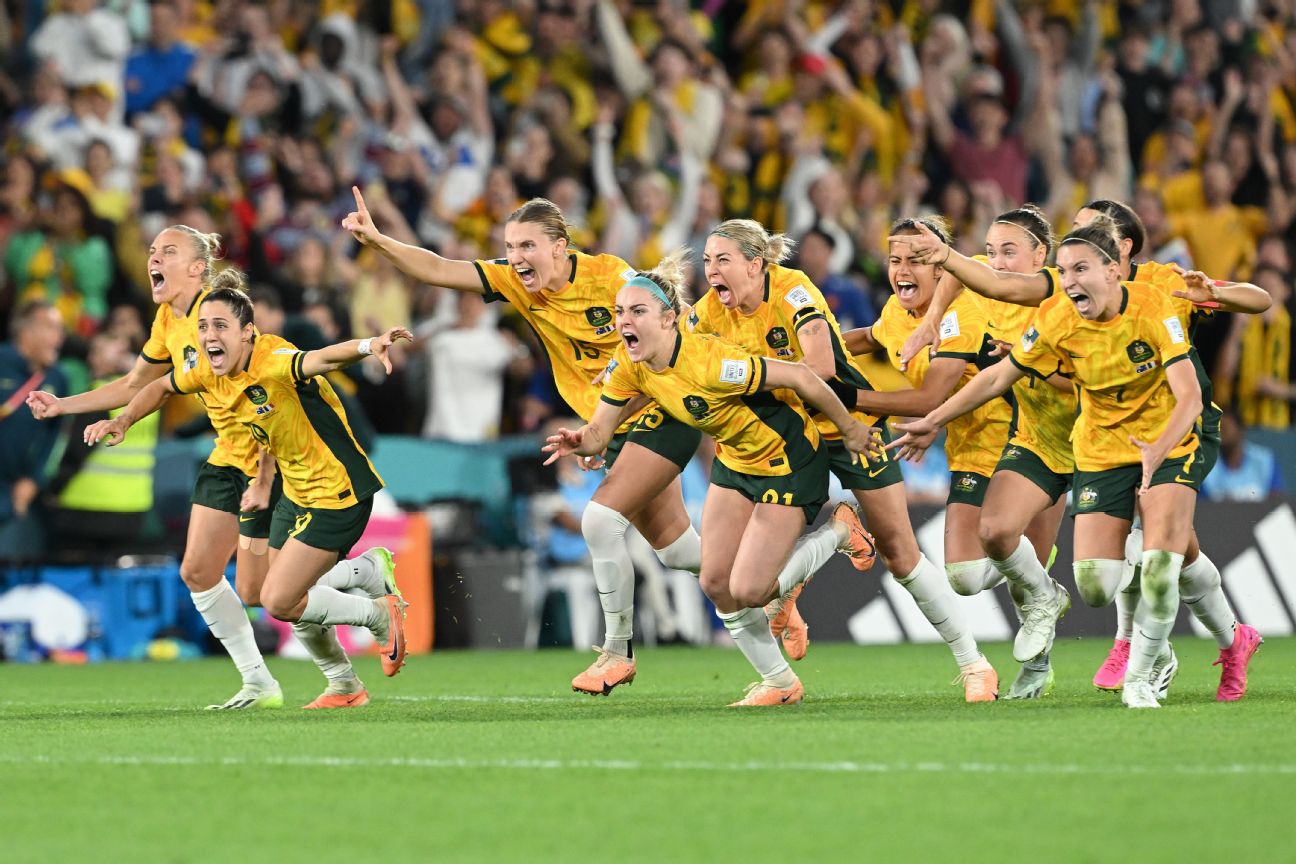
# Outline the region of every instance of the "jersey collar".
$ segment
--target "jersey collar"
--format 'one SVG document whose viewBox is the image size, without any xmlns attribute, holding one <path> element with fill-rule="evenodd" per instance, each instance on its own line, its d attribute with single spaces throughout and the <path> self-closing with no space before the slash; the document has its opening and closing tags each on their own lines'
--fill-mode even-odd
<svg viewBox="0 0 1296 864">
<path fill-rule="evenodd" d="M 1137 276 L 1140 265 L 1136 263 L 1131 262 L 1130 267 L 1130 274 L 1127 281 L 1137 281 Z"/>
<path fill-rule="evenodd" d="M 771 278 L 770 273 L 767 269 L 764 276 L 763 291 L 763 302 L 768 302 L 770 295 L 770 288 Z"/>
<path fill-rule="evenodd" d="M 1128 305 L 1129 293 L 1124 283 L 1121 283 L 1121 289 L 1122 293 L 1121 304 L 1117 314 L 1124 314 Z"/>
<path fill-rule="evenodd" d="M 674 368 L 680 352 L 682 344 L 682 335 L 677 331 L 674 346 L 670 360 L 668 361 L 667 368 Z"/>
<path fill-rule="evenodd" d="M 577 256 L 573 253 L 569 253 L 570 262 L 571 266 L 568 284 L 574 284 L 577 272 Z"/>
</svg>

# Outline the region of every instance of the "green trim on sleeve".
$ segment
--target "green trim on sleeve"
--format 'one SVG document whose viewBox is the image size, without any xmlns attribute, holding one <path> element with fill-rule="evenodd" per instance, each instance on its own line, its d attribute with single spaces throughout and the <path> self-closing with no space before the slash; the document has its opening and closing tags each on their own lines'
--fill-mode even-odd
<svg viewBox="0 0 1296 864">
<path fill-rule="evenodd" d="M 298 382 L 308 380 L 304 373 L 304 359 L 306 352 L 299 352 L 293 356 L 291 363 L 291 376 L 294 381 Z"/>
<path fill-rule="evenodd" d="M 482 266 L 480 261 L 474 261 L 473 264 L 477 272 L 483 288 L 483 295 L 485 302 L 494 302 L 506 299 L 503 295 L 494 290 Z"/>
<path fill-rule="evenodd" d="M 628 398 L 619 400 L 603 392 L 600 396 L 601 401 L 616 407 L 623 407 L 631 400 Z"/>
<path fill-rule="evenodd" d="M 1020 362 L 1011 351 L 1007 356 L 1010 361 L 1020 370 L 1024 373 L 1032 377 L 1040 380 L 1044 380 L 1050 377 L 1054 374 L 1059 374 L 1061 368 L 1060 363 L 1055 370 L 1046 374 L 1038 371 L 1031 367 L 1025 365 Z"/>
<path fill-rule="evenodd" d="M 761 357 L 753 357 L 749 360 L 752 364 L 752 373 L 750 380 L 753 385 L 747 392 L 750 393 L 757 393 L 763 390 L 767 376 L 767 366 L 765 358 Z"/>
<path fill-rule="evenodd" d="M 1164 369 L 1172 365 L 1178 362 L 1191 359 L 1191 352 L 1188 352 L 1165 361 L 1164 360 L 1162 365 Z"/>
<path fill-rule="evenodd" d="M 933 359 L 949 358 L 958 359 L 971 363 L 975 363 L 978 358 L 978 354 L 969 352 L 938 352 Z"/>
<path fill-rule="evenodd" d="M 826 320 L 825 316 L 819 309 L 812 307 L 808 307 L 799 311 L 794 318 L 793 324 L 794 330 L 799 331 L 806 324 L 815 320 Z"/>
<path fill-rule="evenodd" d="M 141 351 L 139 355 L 145 362 L 156 365 L 171 364 L 171 358 L 160 359 L 154 358 Z"/>
<path fill-rule="evenodd" d="M 178 395 L 187 395 L 187 391 L 180 387 L 176 379 L 175 370 L 174 367 L 168 376 L 172 388 Z"/>
</svg>

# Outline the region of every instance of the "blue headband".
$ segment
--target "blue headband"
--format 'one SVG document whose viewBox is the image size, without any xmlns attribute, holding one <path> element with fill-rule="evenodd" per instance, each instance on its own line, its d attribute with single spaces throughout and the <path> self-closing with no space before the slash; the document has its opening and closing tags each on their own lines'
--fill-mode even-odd
<svg viewBox="0 0 1296 864">
<path fill-rule="evenodd" d="M 629 287 L 634 286 L 643 288 L 647 290 L 662 304 L 664 309 L 673 309 L 673 305 L 666 293 L 655 281 L 648 277 L 641 274 L 637 274 L 625 283 L 625 287 Z"/>
</svg>

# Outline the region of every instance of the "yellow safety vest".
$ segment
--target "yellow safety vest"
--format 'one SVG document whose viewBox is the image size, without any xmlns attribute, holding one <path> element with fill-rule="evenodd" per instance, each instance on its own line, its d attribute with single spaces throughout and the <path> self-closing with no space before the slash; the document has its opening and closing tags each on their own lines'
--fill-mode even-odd
<svg viewBox="0 0 1296 864">
<path fill-rule="evenodd" d="M 59 496 L 59 505 L 66 509 L 120 513 L 141 513 L 149 511 L 153 504 L 153 474 L 161 413 L 155 412 L 131 427 L 122 443 L 114 447 L 96 446 Z M 94 382 L 93 388 L 97 388 L 113 379 L 102 379 Z M 110 417 L 116 417 L 122 409 L 110 411 Z"/>
</svg>

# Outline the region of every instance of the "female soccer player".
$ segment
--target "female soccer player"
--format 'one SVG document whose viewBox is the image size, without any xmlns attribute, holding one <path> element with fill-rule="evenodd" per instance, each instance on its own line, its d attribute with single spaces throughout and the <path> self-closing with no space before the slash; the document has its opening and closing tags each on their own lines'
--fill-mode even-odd
<svg viewBox="0 0 1296 864">
<path fill-rule="evenodd" d="M 821 293 L 803 272 L 780 265 L 791 252 L 791 241 L 782 235 L 771 236 L 760 224 L 751 220 L 727 220 L 710 232 L 702 259 L 709 290 L 693 308 L 687 319 L 689 330 L 718 335 L 756 353 L 807 365 L 843 399 L 855 401 L 857 391 L 874 389 L 845 348 L 840 330 Z M 903 479 L 897 463 L 886 459 L 870 465 L 858 465 L 843 445 L 835 426 L 820 414 L 815 418 L 832 473 L 855 495 L 875 536 L 883 561 L 954 652 L 962 667 L 972 667 L 963 677 L 968 702 L 993 698 L 994 687 L 980 667 L 984 664 L 946 579 L 921 552 L 908 517 Z M 793 553 L 812 573 L 832 554 L 834 537 L 826 535 L 812 536 Z M 856 418 L 872 426 L 878 417 L 856 412 Z M 782 631 L 784 646 L 791 653 L 787 631 Z M 777 636 L 781 632 L 776 619 L 772 625 Z"/>
<path fill-rule="evenodd" d="M 373 494 L 384 485 L 350 431 L 344 409 L 324 375 L 374 354 L 391 371 L 388 349 L 394 341 L 413 339 L 408 331 L 398 327 L 381 336 L 338 344 L 304 353 L 276 335 L 259 335 L 252 323 L 254 307 L 241 290 L 218 287 L 198 303 L 197 333 L 206 362 L 181 366 L 139 392 L 116 418 L 87 426 L 83 437 L 90 445 L 106 438 L 110 445 L 120 441 L 133 422 L 156 411 L 172 393 L 202 393 L 205 404 L 227 412 L 275 457 L 283 475 L 283 496 L 274 509 L 270 530 L 269 568 L 259 594 L 262 604 L 276 619 L 326 626 L 346 624 L 368 627 L 381 647 L 383 673 L 393 677 L 405 662 L 404 603 L 395 592 L 376 599 L 351 595 L 319 582 L 356 543 L 368 522 Z"/>
<path fill-rule="evenodd" d="M 901 426 L 907 434 L 893 443 L 908 457 L 928 447 L 938 428 L 1004 392 L 1025 374 L 1045 377 L 1065 371 L 1080 390 L 1080 408 L 1073 437 L 1075 462 L 1075 579 L 1083 597 L 1110 593 L 1120 576 L 1120 561 L 1137 499 L 1143 512 L 1145 544 L 1141 565 L 1142 591 L 1122 699 L 1131 708 L 1159 708 L 1153 685 L 1160 668 L 1174 662 L 1167 640 L 1177 612 L 1181 566 L 1190 541 L 1197 491 L 1204 474 L 1196 426 L 1201 410 L 1201 391 L 1188 359 L 1190 348 L 1187 334 L 1168 297 L 1147 283 L 1121 282 L 1119 242 L 1114 223 L 1104 216 L 1066 235 L 1059 249 L 1057 267 L 1063 296 L 1052 296 L 1042 304 L 1034 324 L 1011 351 L 1010 358 L 981 373 L 961 392 L 922 419 Z"/>
<path fill-rule="evenodd" d="M 1191 344 L 1193 329 L 1199 318 L 1215 309 L 1254 314 L 1265 310 L 1271 302 L 1266 292 L 1253 285 L 1209 280 L 1200 274 L 1192 274 L 1190 285 L 1179 268 L 1151 262 L 1134 265 L 1130 259 L 1141 251 L 1147 234 L 1135 211 L 1119 201 L 1096 200 L 1077 212 L 1074 227 L 1081 227 L 1101 215 L 1114 220 L 1120 244 L 1119 266 L 1122 279 L 1147 283 L 1168 296 Z M 1233 702 L 1244 694 L 1246 665 L 1261 641 L 1258 633 L 1248 625 L 1239 625 L 1223 593 L 1218 569 L 1202 552 L 1194 530 L 1183 569 L 1183 580 L 1198 587 L 1182 586 L 1185 602 L 1216 640 L 1220 648 L 1221 679 L 1216 699 Z M 934 235 L 926 234 L 910 240 L 915 255 L 922 260 L 938 260 L 968 287 L 985 296 L 1023 305 L 1038 305 L 1054 291 L 1056 273 L 1046 269 L 1030 275 L 996 270 L 951 250 Z M 1140 581 L 1133 576 L 1142 551 L 1141 531 L 1133 530 L 1130 536 L 1116 598 L 1118 612 L 1117 633 L 1111 651 L 1093 678 L 1098 688 L 1114 691 L 1121 689 L 1129 654 Z M 1211 382 L 1194 348 L 1190 354 L 1205 406 L 1198 431 L 1203 442 L 1202 455 L 1206 474 L 1213 468 L 1219 452 L 1219 409 L 1211 401 Z M 906 355 L 935 340 L 935 322 L 930 317 L 905 347 Z M 1163 697 L 1178 663 L 1171 663 L 1157 689 Z M 1090 595 L 1095 605 L 1105 605 L 1111 597 Z"/>
<path fill-rule="evenodd" d="M 569 248 L 570 232 L 560 209 L 545 199 L 531 199 L 512 213 L 505 226 L 505 258 L 489 261 L 449 260 L 427 250 L 401 243 L 377 231 L 359 189 L 354 190 L 356 208 L 341 223 L 360 242 L 378 250 L 402 271 L 426 283 L 484 295 L 487 301 L 506 300 L 532 326 L 548 354 L 560 396 L 584 419 L 592 418 L 600 393 L 594 383 L 620 343 L 612 313 L 617 291 L 635 272 L 626 262 L 612 255 L 591 256 Z M 679 476 L 700 443 L 700 433 L 650 405 L 624 423 L 607 442 L 607 474 L 582 517 L 582 532 L 588 545 L 605 620 L 606 638 L 595 662 L 571 682 L 574 691 L 604 695 L 635 678 L 637 662 L 632 647 L 634 573 L 624 537 L 629 524 L 635 525 L 667 568 L 698 572 L 701 565 L 700 542 L 684 508 Z"/>
<path fill-rule="evenodd" d="M 954 591 L 966 591 L 963 585 L 985 584 L 989 567 L 977 533 L 978 518 L 991 473 L 1007 440 L 1012 409 L 1005 400 L 994 400 L 951 427 L 945 446 L 951 472 L 951 486 L 947 501 L 944 542 L 945 574 Z M 978 301 L 967 295 L 954 302 L 942 323 L 942 348 L 935 358 L 918 357 L 903 370 L 914 389 L 889 392 L 862 390 L 857 393 L 856 407 L 872 416 L 920 417 L 973 378 L 979 366 L 987 364 L 991 344 L 986 313 Z M 893 293 L 874 325 L 844 333 L 844 346 L 849 354 L 864 354 L 883 348 L 897 369 L 899 349 L 930 304 L 943 271 L 936 265 L 915 263 L 906 243 L 891 241 L 888 273 Z M 970 702 L 997 699 L 998 677 L 963 626 L 961 638 L 951 641 Z M 892 226 L 891 234 L 903 236 L 917 232 L 919 224 L 944 236 L 944 229 L 932 220 L 903 219 Z M 949 608 L 957 608 L 950 597 Z"/>
<path fill-rule="evenodd" d="M 645 399 L 652 399 L 676 420 L 713 436 L 718 443 L 703 518 L 701 583 L 742 652 L 762 676 L 734 706 L 774 706 L 800 703 L 805 691 L 775 643 L 763 606 L 789 593 L 808 575 L 805 570 L 793 574 L 784 566 L 806 522 L 813 519 L 826 501 L 828 460 L 816 427 L 799 400 L 824 413 L 840 432 L 850 453 L 861 453 L 881 447 L 874 430 L 857 421 L 809 367 L 771 359 L 711 335 L 700 335 L 677 326 L 683 273 L 674 258 L 653 272 L 634 275 L 618 293 L 615 305 L 620 346 L 600 401 L 586 425 L 576 430 L 560 429 L 543 445 L 549 462 L 567 454 L 596 455 L 608 445 L 614 431 Z"/>
</svg>

